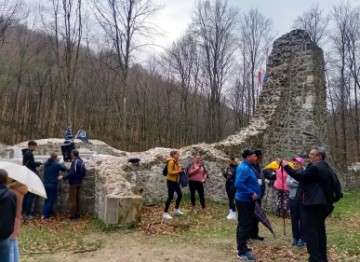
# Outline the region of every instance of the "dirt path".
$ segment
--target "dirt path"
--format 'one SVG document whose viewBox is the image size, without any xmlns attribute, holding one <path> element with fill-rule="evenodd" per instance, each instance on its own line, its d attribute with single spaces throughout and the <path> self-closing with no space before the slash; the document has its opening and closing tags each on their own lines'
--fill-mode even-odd
<svg viewBox="0 0 360 262">
<path fill-rule="evenodd" d="M 122 261 L 127 262 L 139 262 L 166 261 L 183 262 L 188 261 L 197 262 L 236 261 L 236 254 L 235 250 L 229 251 L 230 247 L 234 249 L 234 241 L 228 240 L 217 247 L 211 242 L 212 248 L 208 248 L 202 243 L 198 244 L 190 243 L 185 243 L 180 240 L 173 237 L 161 236 L 144 236 L 144 233 L 125 233 L 91 234 L 83 239 L 91 241 L 95 238 L 101 243 L 101 247 L 97 251 L 78 254 L 71 252 L 61 252 L 49 254 L 33 255 L 23 257 L 23 261 L 34 262 L 57 261 L 80 261 L 99 262 L 97 261 L 112 262 Z M 220 248 L 225 244 L 229 248 Z"/>
</svg>

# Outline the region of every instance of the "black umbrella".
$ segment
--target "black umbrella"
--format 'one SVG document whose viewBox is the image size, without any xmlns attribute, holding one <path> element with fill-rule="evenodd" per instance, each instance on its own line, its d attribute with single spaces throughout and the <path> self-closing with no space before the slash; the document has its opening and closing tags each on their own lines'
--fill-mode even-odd
<svg viewBox="0 0 360 262">
<path fill-rule="evenodd" d="M 270 223 L 270 222 L 266 216 L 266 215 L 262 209 L 257 201 L 255 203 L 255 207 L 254 214 L 257 219 L 275 236 L 274 232 Z"/>
</svg>

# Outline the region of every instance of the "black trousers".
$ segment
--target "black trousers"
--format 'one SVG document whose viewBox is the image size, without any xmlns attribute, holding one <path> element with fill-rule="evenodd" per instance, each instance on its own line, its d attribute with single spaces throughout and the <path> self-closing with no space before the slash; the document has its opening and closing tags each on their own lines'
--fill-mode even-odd
<svg viewBox="0 0 360 262">
<path fill-rule="evenodd" d="M 302 205 L 300 204 L 296 201 L 292 199 L 289 199 L 290 211 L 292 228 L 292 232 L 293 238 L 298 240 L 300 239 L 304 240 L 304 236 L 303 221 L 303 216 Z"/>
<path fill-rule="evenodd" d="M 304 232 L 304 236 L 306 243 L 309 256 L 309 262 L 327 262 L 327 244 L 325 222 L 326 218 L 329 214 L 328 207 L 324 205 L 315 205 L 311 206 L 303 206 Z"/>
<path fill-rule="evenodd" d="M 237 250 L 239 255 L 242 255 L 249 250 L 246 244 L 246 240 L 250 238 L 252 233 L 254 216 L 255 202 L 251 202 L 251 203 L 236 201 L 236 205 L 238 213 L 238 222 L 236 234 L 237 244 Z"/>
<path fill-rule="evenodd" d="M 195 193 L 197 190 L 200 200 L 200 201 L 202 208 L 205 208 L 204 188 L 203 183 L 199 181 L 197 181 L 189 180 L 190 196 L 191 202 L 193 207 L 194 205 L 195 207 Z"/>
<path fill-rule="evenodd" d="M 229 203 L 229 209 L 230 209 L 235 212 L 236 211 L 235 200 L 236 189 L 233 183 L 226 182 L 226 192 L 228 197 Z"/>
<path fill-rule="evenodd" d="M 182 197 L 182 192 L 180 186 L 178 182 L 175 182 L 168 180 L 167 179 L 168 196 L 167 200 L 166 200 L 164 212 L 168 212 L 169 207 L 174 196 L 174 192 L 178 193 L 177 194 L 177 197 L 175 207 L 177 210 L 180 206 L 180 204 Z"/>
</svg>

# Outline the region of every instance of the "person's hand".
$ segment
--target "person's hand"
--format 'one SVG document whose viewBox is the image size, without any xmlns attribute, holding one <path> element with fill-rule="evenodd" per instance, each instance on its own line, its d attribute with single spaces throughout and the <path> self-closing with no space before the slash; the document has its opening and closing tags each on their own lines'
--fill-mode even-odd
<svg viewBox="0 0 360 262">
<path fill-rule="evenodd" d="M 43 160 L 39 162 L 41 163 L 39 164 L 44 165 L 45 164 L 45 160 Z"/>
<path fill-rule="evenodd" d="M 202 182 L 203 184 L 206 180 L 207 179 L 203 178 Z"/>
<path fill-rule="evenodd" d="M 63 178 L 63 176 L 58 176 L 58 181 L 61 181 Z"/>
<path fill-rule="evenodd" d="M 252 198 L 255 202 L 258 198 L 258 197 L 256 193 L 254 192 L 252 196 Z"/>
<path fill-rule="evenodd" d="M 288 161 L 284 160 L 282 160 L 281 165 L 282 167 L 286 167 L 284 166 L 288 165 Z"/>
<path fill-rule="evenodd" d="M 234 174 L 230 171 L 228 171 L 229 176 L 230 175 L 232 175 Z"/>
</svg>

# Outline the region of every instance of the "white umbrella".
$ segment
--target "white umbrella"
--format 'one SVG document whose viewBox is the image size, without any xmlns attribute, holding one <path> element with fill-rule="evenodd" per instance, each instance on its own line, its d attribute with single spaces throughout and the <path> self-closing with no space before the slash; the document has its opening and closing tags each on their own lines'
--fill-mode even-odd
<svg viewBox="0 0 360 262">
<path fill-rule="evenodd" d="M 33 193 L 42 197 L 47 198 L 47 195 L 43 184 L 38 175 L 37 175 L 26 167 L 15 163 L 4 161 L 0 161 L 0 169 L 3 169 L 7 171 L 8 175 L 8 176 L 17 181 L 24 184 L 28 187 L 28 190 Z"/>
</svg>

